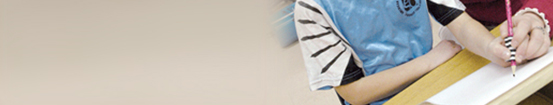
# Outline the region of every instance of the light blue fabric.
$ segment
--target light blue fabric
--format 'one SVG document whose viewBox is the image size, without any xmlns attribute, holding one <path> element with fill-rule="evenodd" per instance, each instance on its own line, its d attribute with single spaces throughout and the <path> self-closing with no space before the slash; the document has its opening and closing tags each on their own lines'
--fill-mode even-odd
<svg viewBox="0 0 553 105">
<path fill-rule="evenodd" d="M 428 52 L 432 47 L 432 35 L 428 12 L 425 0 L 314 0 L 326 10 L 339 30 L 350 43 L 355 52 L 362 61 L 365 74 L 369 75 L 395 67 L 422 55 Z M 381 105 L 393 96 L 371 103 L 371 105 Z"/>
</svg>

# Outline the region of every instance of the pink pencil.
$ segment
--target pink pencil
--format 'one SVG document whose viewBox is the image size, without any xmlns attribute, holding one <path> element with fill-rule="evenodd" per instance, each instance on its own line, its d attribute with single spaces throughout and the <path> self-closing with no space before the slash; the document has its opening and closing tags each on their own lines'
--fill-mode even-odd
<svg viewBox="0 0 553 105">
<path fill-rule="evenodd" d="M 513 75 L 513 78 L 515 75 L 516 65 L 515 54 L 516 50 L 515 48 L 511 46 L 511 40 L 513 39 L 513 35 L 512 28 L 513 28 L 512 24 L 512 20 L 510 2 L 509 0 L 505 0 L 506 4 L 506 10 L 508 29 L 508 37 L 505 38 L 505 46 L 508 47 L 511 52 L 510 54 L 511 54 L 509 61 L 511 62 L 511 67 Z"/>
</svg>

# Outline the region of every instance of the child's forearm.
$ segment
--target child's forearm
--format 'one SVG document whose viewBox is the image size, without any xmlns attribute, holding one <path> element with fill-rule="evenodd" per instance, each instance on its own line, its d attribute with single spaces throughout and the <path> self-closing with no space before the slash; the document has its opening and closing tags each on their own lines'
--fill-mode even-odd
<svg viewBox="0 0 553 105">
<path fill-rule="evenodd" d="M 464 13 L 463 13 L 449 24 L 447 26 L 450 30 L 455 36 L 458 41 L 472 52 L 479 54 L 484 53 L 485 49 L 480 46 L 484 46 L 486 45 L 494 39 L 493 35 L 482 25 L 477 21 L 471 18 L 468 14 Z"/>
<path fill-rule="evenodd" d="M 360 104 L 366 104 L 392 95 L 400 91 L 429 71 L 448 60 L 450 58 L 457 52 L 461 49 L 453 47 L 460 47 L 458 46 L 450 46 L 442 46 L 441 50 L 442 49 L 453 49 L 456 51 L 431 51 L 424 55 L 414 59 L 408 62 L 390 69 L 374 74 L 364 77 L 356 81 L 346 85 L 339 86 L 335 88 L 339 95 L 343 97 L 346 101 L 351 103 L 355 105 Z M 449 44 L 453 44 L 453 42 L 449 42 Z M 454 48 L 447 48 L 452 47 Z"/>
<path fill-rule="evenodd" d="M 489 48 L 491 43 L 495 38 L 484 26 L 477 21 L 470 17 L 467 13 L 463 13 L 449 24 L 447 26 L 450 30 L 455 36 L 458 41 L 469 50 L 474 53 L 488 59 L 489 60 L 493 62 L 497 63 L 501 65 L 505 65 L 508 64 L 504 62 L 501 58 L 497 57 L 494 55 L 489 51 L 487 50 L 494 50 Z"/>
<path fill-rule="evenodd" d="M 356 81 L 346 85 L 339 86 L 335 88 L 339 95 L 343 97 L 347 101 L 352 104 L 356 105 L 361 104 L 366 104 L 389 96 L 393 94 L 398 92 L 412 82 L 433 68 L 434 64 L 429 64 L 428 57 L 422 56 L 411 61 L 396 67 L 371 75 L 362 78 Z"/>
</svg>

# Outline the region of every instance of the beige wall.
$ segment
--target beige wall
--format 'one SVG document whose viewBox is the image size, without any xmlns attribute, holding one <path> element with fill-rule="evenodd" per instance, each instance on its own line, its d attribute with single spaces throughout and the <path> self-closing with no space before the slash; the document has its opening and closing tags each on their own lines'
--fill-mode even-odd
<svg viewBox="0 0 553 105">
<path fill-rule="evenodd" d="M 270 35 L 265 21 L 267 17 L 264 7 L 267 3 L 257 0 L 220 0 L 216 1 L 208 0 L 0 0 L 0 105 L 174 105 L 197 104 L 265 104 L 273 92 L 268 91 L 269 84 L 278 81 L 269 79 L 286 73 L 279 72 L 287 63 L 276 42 Z"/>
</svg>

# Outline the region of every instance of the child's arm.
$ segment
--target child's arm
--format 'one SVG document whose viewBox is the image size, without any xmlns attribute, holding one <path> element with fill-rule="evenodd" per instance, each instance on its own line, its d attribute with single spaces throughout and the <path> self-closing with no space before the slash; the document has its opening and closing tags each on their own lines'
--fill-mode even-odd
<svg viewBox="0 0 553 105">
<path fill-rule="evenodd" d="M 504 66 L 508 66 L 510 64 L 504 60 L 509 59 L 508 50 L 502 43 L 503 39 L 499 37 L 495 38 L 484 26 L 477 21 L 473 19 L 466 13 L 463 13 L 453 20 L 450 24 L 446 25 L 454 35 L 459 42 L 469 50 L 474 53 L 483 57 L 497 64 Z"/>
<path fill-rule="evenodd" d="M 460 46 L 450 41 L 442 41 L 434 48 L 428 53 L 422 56 L 416 58 L 408 62 L 393 68 L 364 77 L 354 82 L 348 84 L 335 87 L 335 90 L 348 102 L 355 105 L 360 104 L 366 104 L 392 95 L 400 91 L 420 77 L 434 68 L 443 63 L 455 55 L 459 51 L 461 50 Z"/>
<path fill-rule="evenodd" d="M 378 100 L 396 93 L 404 88 L 409 84 L 429 71 L 450 58 L 461 49 L 452 42 L 446 41 L 442 42 L 436 47 L 426 54 L 401 65 L 369 76 L 364 76 L 364 72 L 359 65 L 362 65 L 347 41 L 341 35 L 340 31 L 337 31 L 331 18 L 327 15 L 325 10 L 312 0 L 297 0 L 294 12 L 294 20 L 298 37 L 305 63 L 311 90 L 322 90 L 335 88 L 340 95 L 350 103 L 359 104 L 364 104 Z"/>
<path fill-rule="evenodd" d="M 502 44 L 503 38 L 496 38 L 481 24 L 477 21 L 471 18 L 468 14 L 464 12 L 465 8 L 462 3 L 458 0 L 427 0 L 428 6 L 429 11 L 434 18 L 441 24 L 448 27 L 450 31 L 454 34 L 457 40 L 470 51 L 487 59 L 495 63 L 504 66 L 510 65 L 506 61 L 510 55 L 507 54 L 509 50 Z"/>
</svg>

